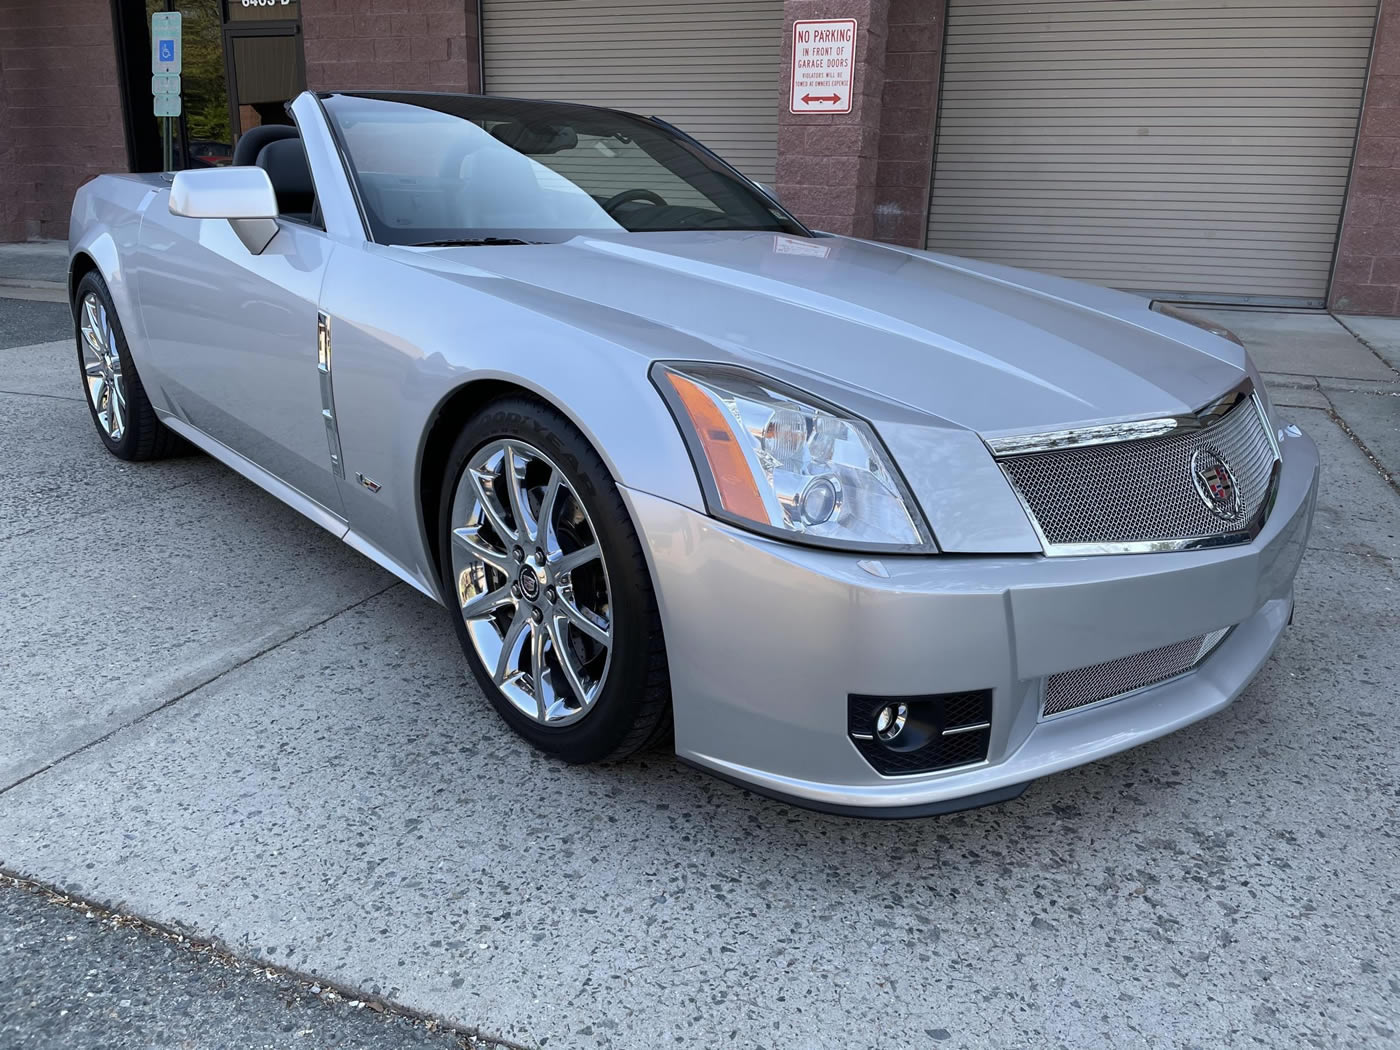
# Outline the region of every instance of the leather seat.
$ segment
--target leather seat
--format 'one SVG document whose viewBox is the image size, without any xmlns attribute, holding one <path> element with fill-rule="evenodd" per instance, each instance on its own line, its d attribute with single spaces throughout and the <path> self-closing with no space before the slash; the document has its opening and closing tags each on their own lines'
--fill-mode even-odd
<svg viewBox="0 0 1400 1050">
<path fill-rule="evenodd" d="M 282 138 L 264 145 L 257 155 L 256 164 L 267 172 L 277 197 L 279 213 L 288 218 L 311 223 L 316 207 L 314 186 L 304 148 L 299 138 Z"/>
<path fill-rule="evenodd" d="M 249 166 L 254 165 L 259 154 L 264 147 L 274 141 L 299 137 L 298 129 L 290 125 L 263 125 L 251 128 L 240 136 L 234 150 L 231 163 L 235 166 Z"/>
</svg>

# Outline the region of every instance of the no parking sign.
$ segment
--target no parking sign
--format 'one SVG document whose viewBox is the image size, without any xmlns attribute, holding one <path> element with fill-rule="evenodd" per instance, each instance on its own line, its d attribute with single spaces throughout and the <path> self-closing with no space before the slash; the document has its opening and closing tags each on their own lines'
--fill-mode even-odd
<svg viewBox="0 0 1400 1050">
<path fill-rule="evenodd" d="M 791 113 L 850 113 L 852 108 L 857 23 L 855 19 L 829 19 L 825 20 L 799 20 L 794 22 L 790 102 Z"/>
</svg>

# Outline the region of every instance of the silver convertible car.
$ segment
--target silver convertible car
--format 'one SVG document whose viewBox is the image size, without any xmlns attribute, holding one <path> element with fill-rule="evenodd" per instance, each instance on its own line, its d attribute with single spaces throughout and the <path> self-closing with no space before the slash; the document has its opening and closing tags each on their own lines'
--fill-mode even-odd
<svg viewBox="0 0 1400 1050">
<path fill-rule="evenodd" d="M 79 190 L 72 210 L 70 279 L 82 376 L 101 441 L 124 460 L 159 458 L 187 442 L 219 459 L 448 609 L 470 668 L 499 715 L 533 746 L 573 763 L 618 758 L 665 741 L 686 761 L 759 792 L 831 812 L 909 817 L 1013 798 L 1033 779 L 1141 744 L 1222 709 L 1250 683 L 1288 624 L 1319 473 L 1314 443 L 1275 412 L 1244 349 L 1229 333 L 1130 295 L 998 266 L 810 231 L 758 185 L 665 121 L 587 106 L 462 95 L 361 92 L 303 94 L 288 107 L 291 124 L 250 129 L 227 168 L 97 178 Z"/>
</svg>

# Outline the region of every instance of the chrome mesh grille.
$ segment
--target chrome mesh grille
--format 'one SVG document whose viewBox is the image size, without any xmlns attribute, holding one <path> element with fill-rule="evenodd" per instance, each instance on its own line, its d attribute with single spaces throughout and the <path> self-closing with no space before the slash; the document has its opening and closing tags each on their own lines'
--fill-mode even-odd
<svg viewBox="0 0 1400 1050">
<path fill-rule="evenodd" d="M 1056 715 L 1164 682 L 1193 669 L 1221 642 L 1231 628 L 1224 628 L 1155 649 L 1099 664 L 1051 675 L 1046 682 L 1043 709 L 1043 716 Z"/>
<path fill-rule="evenodd" d="M 1006 456 L 999 463 L 1030 509 L 1047 545 L 1140 543 L 1214 537 L 1245 530 L 1269 496 L 1275 453 L 1262 413 L 1255 398 L 1247 397 L 1211 425 L 1148 438 Z M 1240 514 L 1229 522 L 1210 511 L 1196 488 L 1191 465 L 1193 453 L 1204 446 L 1215 450 L 1229 465 L 1239 495 Z"/>
</svg>

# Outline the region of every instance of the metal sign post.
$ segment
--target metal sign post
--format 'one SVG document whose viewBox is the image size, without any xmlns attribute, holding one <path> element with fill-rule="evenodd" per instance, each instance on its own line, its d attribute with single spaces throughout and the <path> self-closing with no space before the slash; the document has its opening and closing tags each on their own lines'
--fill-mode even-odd
<svg viewBox="0 0 1400 1050">
<path fill-rule="evenodd" d="M 173 125 L 171 120 L 181 113 L 180 80 L 182 49 L 182 25 L 180 12 L 157 12 L 152 15 L 151 28 L 152 50 L 152 89 L 154 115 L 161 119 L 164 170 L 169 171 L 174 169 Z"/>
</svg>

